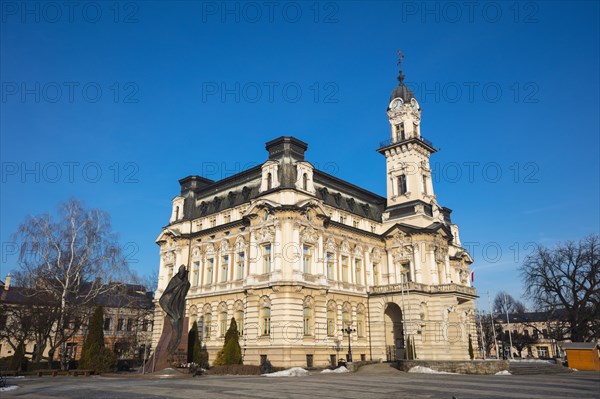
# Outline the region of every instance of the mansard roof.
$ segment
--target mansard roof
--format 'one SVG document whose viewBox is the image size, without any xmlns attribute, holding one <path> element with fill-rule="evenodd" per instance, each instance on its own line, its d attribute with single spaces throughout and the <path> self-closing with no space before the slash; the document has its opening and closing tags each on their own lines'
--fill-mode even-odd
<svg viewBox="0 0 600 399">
<path fill-rule="evenodd" d="M 280 186 L 266 192 L 259 193 L 260 183 L 262 175 L 262 165 L 258 165 L 223 179 L 215 181 L 199 176 L 188 176 L 179 180 L 181 187 L 181 196 L 185 198 L 185 220 L 194 219 L 216 213 L 248 202 L 253 199 L 277 190 L 295 188 L 295 180 L 294 169 L 291 162 L 304 162 L 304 151 L 308 148 L 307 144 L 293 137 L 283 136 L 267 142 L 266 147 L 269 153 L 268 160 L 280 162 L 282 166 L 281 170 L 282 176 Z M 316 197 L 324 201 L 327 205 L 376 221 L 381 221 L 381 215 L 386 205 L 386 198 L 319 170 L 314 168 L 313 175 L 313 181 L 318 187 Z"/>
</svg>

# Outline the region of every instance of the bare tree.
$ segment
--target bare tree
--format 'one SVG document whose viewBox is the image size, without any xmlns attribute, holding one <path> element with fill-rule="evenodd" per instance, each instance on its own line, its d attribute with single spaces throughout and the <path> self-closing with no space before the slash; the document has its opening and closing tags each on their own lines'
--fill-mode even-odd
<svg viewBox="0 0 600 399">
<path fill-rule="evenodd" d="M 87 320 L 95 298 L 115 285 L 106 283 L 112 281 L 126 281 L 129 276 L 128 268 L 115 234 L 111 230 L 109 218 L 105 212 L 95 209 L 85 209 L 79 201 L 72 199 L 60 206 L 57 219 L 50 215 L 30 216 L 22 223 L 14 237 L 20 249 L 18 277 L 22 286 L 31 289 L 35 295 L 49 298 L 57 304 L 57 310 L 52 324 L 53 330 L 48 336 L 50 362 L 58 349 L 62 366 L 66 367 L 66 355 L 63 347 L 69 339 L 80 330 Z"/>
<path fill-rule="evenodd" d="M 600 263 L 599 259 L 600 245 L 600 237 L 596 235 L 589 235 L 577 243 L 570 241 L 559 244 L 552 250 L 543 246 L 537 246 L 533 253 L 526 258 L 521 270 L 527 296 L 532 299 L 537 307 L 550 313 L 559 312 L 564 315 L 566 321 L 570 339 L 575 342 L 588 341 L 600 338 Z"/>
<path fill-rule="evenodd" d="M 502 313 L 500 314 L 505 315 L 507 313 L 524 313 L 526 308 L 524 304 L 518 300 L 514 298 L 509 294 L 503 291 L 499 291 L 495 296 L 493 304 L 494 308 L 494 312 Z"/>
</svg>

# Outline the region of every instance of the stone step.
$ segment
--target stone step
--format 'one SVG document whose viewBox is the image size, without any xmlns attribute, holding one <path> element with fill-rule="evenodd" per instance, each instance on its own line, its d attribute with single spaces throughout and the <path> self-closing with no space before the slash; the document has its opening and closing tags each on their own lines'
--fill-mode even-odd
<svg viewBox="0 0 600 399">
<path fill-rule="evenodd" d="M 526 364 L 510 363 L 509 370 L 512 374 L 519 375 L 547 374 L 556 374 L 571 373 L 572 370 L 566 367 L 562 367 L 561 365 L 547 364 L 548 365 L 540 364 Z"/>
</svg>

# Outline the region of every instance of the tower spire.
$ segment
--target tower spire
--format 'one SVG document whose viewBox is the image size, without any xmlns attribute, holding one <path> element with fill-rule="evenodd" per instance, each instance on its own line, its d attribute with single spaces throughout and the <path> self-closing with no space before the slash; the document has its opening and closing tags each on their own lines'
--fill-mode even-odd
<svg viewBox="0 0 600 399">
<path fill-rule="evenodd" d="M 404 58 L 404 55 L 401 50 L 398 50 L 397 52 L 398 56 L 398 60 L 397 64 L 399 68 L 399 74 L 397 78 L 400 84 L 404 84 L 403 83 L 405 77 L 402 71 L 402 62 Z"/>
</svg>

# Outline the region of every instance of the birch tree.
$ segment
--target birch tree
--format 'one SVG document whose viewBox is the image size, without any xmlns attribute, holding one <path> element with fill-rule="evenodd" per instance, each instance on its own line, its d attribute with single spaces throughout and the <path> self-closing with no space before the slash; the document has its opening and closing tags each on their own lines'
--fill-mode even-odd
<svg viewBox="0 0 600 399">
<path fill-rule="evenodd" d="M 68 340 L 82 330 L 89 317 L 96 297 L 119 285 L 109 282 L 124 282 L 130 278 L 129 269 L 116 235 L 112 231 L 109 217 L 106 212 L 96 209 L 86 209 L 77 199 L 72 199 L 60 205 L 56 216 L 48 214 L 37 216 L 29 216 L 19 227 L 14 237 L 20 249 L 18 278 L 20 285 L 30 289 L 38 299 L 53 303 L 56 310 L 53 314 L 52 328 L 48 336 L 49 358 L 50 364 L 58 350 L 62 368 L 66 366 L 65 344 Z"/>
</svg>

